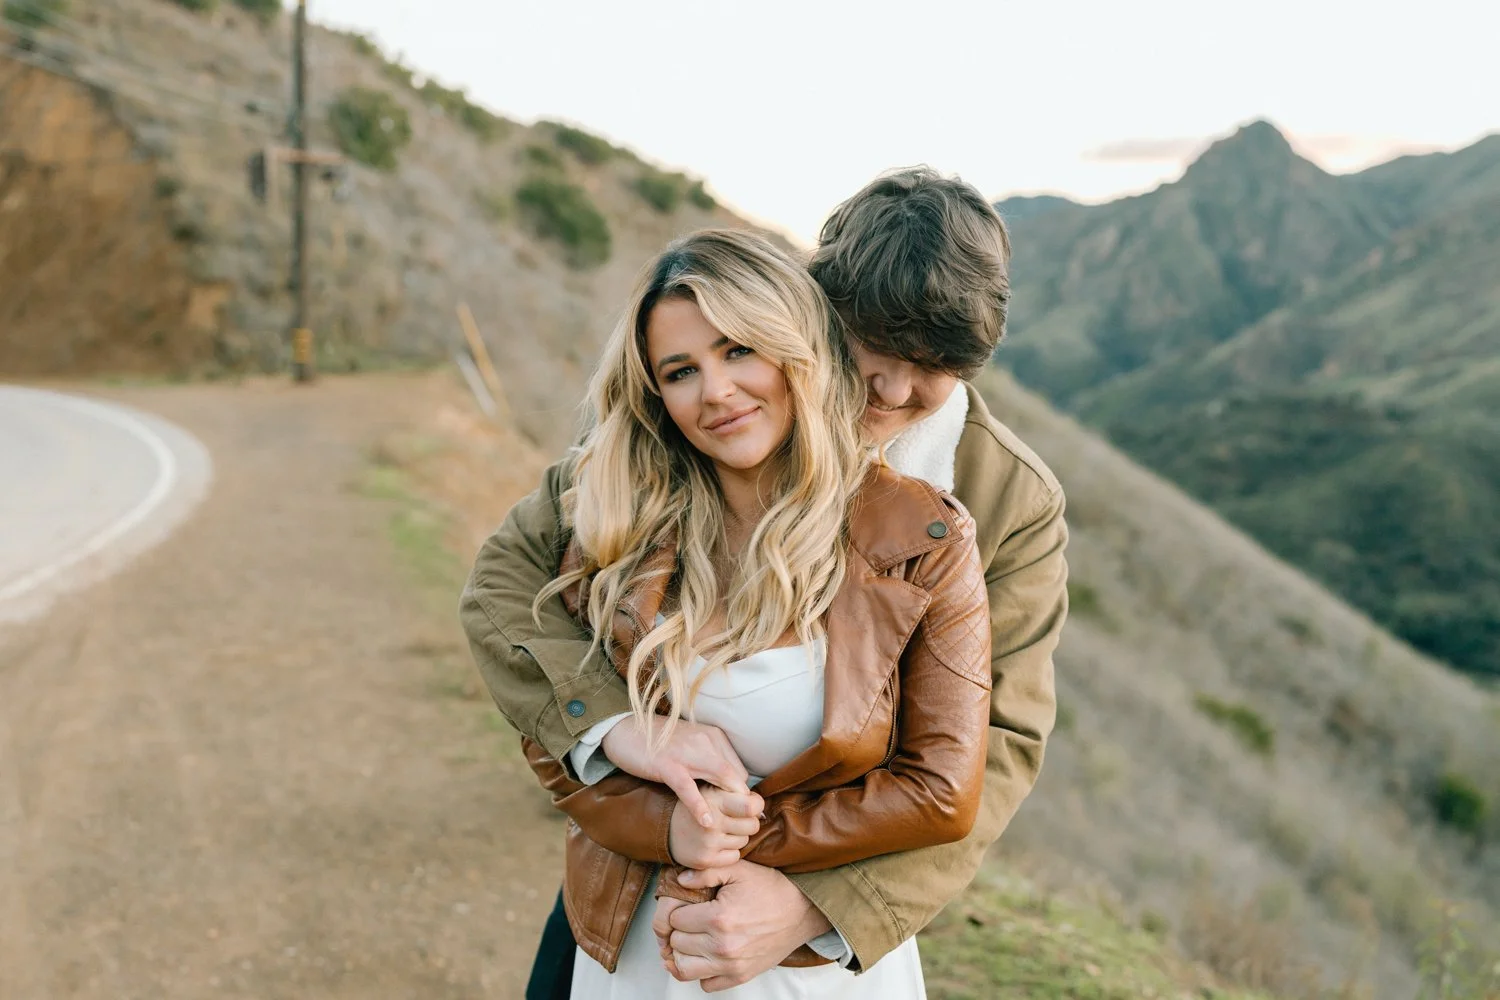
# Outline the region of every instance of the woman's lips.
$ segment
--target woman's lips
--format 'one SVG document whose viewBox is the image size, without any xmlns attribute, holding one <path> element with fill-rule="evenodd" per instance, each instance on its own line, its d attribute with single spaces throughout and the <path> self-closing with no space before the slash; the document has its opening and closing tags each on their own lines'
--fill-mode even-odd
<svg viewBox="0 0 1500 1000">
<path fill-rule="evenodd" d="M 710 433 L 721 434 L 732 433 L 747 425 L 751 418 L 760 411 L 758 407 L 751 407 L 736 413 L 731 414 L 712 423 L 706 428 Z"/>
</svg>

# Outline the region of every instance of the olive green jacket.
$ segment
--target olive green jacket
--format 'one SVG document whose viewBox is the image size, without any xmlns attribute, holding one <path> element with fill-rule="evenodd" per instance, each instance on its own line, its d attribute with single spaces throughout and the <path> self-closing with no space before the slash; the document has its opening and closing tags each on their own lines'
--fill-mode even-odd
<svg viewBox="0 0 1500 1000">
<path fill-rule="evenodd" d="M 855 968 L 867 968 L 923 927 L 974 878 L 989 846 L 998 838 L 1034 784 L 1056 715 L 1052 658 L 1067 611 L 1064 498 L 1057 480 L 1035 454 L 991 415 L 970 386 L 968 416 L 956 454 L 954 494 L 968 509 L 977 524 L 977 544 L 986 575 L 991 618 L 993 691 L 986 777 L 979 818 L 969 836 L 957 843 L 885 855 L 823 871 L 789 876 L 842 934 L 855 952 Z M 461 602 L 460 615 L 478 665 L 500 711 L 521 734 L 535 740 L 554 758 L 563 762 L 582 734 L 598 721 L 631 709 L 624 682 L 603 653 L 590 653 L 590 638 L 556 597 L 542 607 L 540 628 L 532 618 L 532 598 L 556 573 L 569 536 L 561 522 L 559 496 L 567 489 L 568 462 L 559 462 L 546 472 L 542 486 L 515 506 L 480 551 Z"/>
</svg>

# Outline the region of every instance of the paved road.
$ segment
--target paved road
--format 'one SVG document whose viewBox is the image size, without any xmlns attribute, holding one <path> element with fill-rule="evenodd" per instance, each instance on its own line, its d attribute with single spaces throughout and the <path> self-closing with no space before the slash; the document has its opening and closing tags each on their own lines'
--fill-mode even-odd
<svg viewBox="0 0 1500 1000">
<path fill-rule="evenodd" d="M 188 433 L 160 419 L 122 406 L 44 390 L 0 385 L 0 623 L 39 615 L 65 591 L 105 576 L 169 533 L 204 494 L 212 469 L 206 450 Z"/>
</svg>

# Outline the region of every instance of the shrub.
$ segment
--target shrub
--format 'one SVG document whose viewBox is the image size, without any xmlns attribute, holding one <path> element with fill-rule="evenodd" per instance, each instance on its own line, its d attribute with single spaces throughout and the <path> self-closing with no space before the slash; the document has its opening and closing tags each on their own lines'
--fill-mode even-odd
<svg viewBox="0 0 1500 1000">
<path fill-rule="evenodd" d="M 521 156 L 528 165 L 548 171 L 561 171 L 563 167 L 562 161 L 556 151 L 535 143 L 522 148 Z"/>
<path fill-rule="evenodd" d="M 0 10 L 0 17 L 18 26 L 29 28 L 44 27 L 54 22 L 58 16 L 67 13 L 67 0 L 5 0 L 4 6 Z"/>
<path fill-rule="evenodd" d="M 1200 693 L 1195 700 L 1196 707 L 1207 717 L 1229 729 L 1247 748 L 1260 755 L 1269 757 L 1274 751 L 1274 730 L 1250 707 L 1225 702 L 1206 694 Z"/>
<path fill-rule="evenodd" d="M 1069 609 L 1071 613 L 1088 617 L 1099 618 L 1105 617 L 1102 603 L 1096 589 L 1090 585 L 1070 577 L 1066 585 L 1069 601 Z"/>
<path fill-rule="evenodd" d="M 217 6 L 218 0 L 174 0 L 178 5 L 190 10 L 200 12 L 206 12 L 214 10 Z"/>
<path fill-rule="evenodd" d="M 506 119 L 496 115 L 478 105 L 466 102 L 458 117 L 460 123 L 484 142 L 488 142 L 501 138 L 509 131 L 511 123 Z"/>
<path fill-rule="evenodd" d="M 1277 620 L 1284 630 L 1301 644 L 1305 645 L 1321 641 L 1321 634 L 1315 624 L 1309 619 L 1294 615 L 1280 615 Z"/>
<path fill-rule="evenodd" d="M 470 101 L 462 90 L 450 89 L 428 79 L 417 92 L 427 102 L 440 108 L 447 116 L 472 132 L 483 141 L 491 141 L 504 135 L 510 124 L 507 120 Z M 410 74 L 407 70 L 408 82 Z"/>
<path fill-rule="evenodd" d="M 397 61 L 389 61 L 382 63 L 381 72 L 386 78 L 397 85 L 407 88 L 413 88 L 413 70 Z"/>
<path fill-rule="evenodd" d="M 687 197 L 692 204 L 705 211 L 710 211 L 717 207 L 717 202 L 707 190 L 700 179 L 692 183 L 688 190 Z"/>
<path fill-rule="evenodd" d="M 514 200 L 539 237 L 558 241 L 568 249 L 570 262 L 576 267 L 595 267 L 608 259 L 611 251 L 611 235 L 607 222 L 582 188 L 562 180 L 550 177 L 535 177 L 525 182 L 517 190 Z"/>
<path fill-rule="evenodd" d="M 259 19 L 263 23 L 269 23 L 277 18 L 282 10 L 281 0 L 232 0 L 236 6 Z"/>
<path fill-rule="evenodd" d="M 1436 1000 L 1490 1000 L 1500 995 L 1500 952 L 1494 951 L 1494 945 L 1486 946 L 1480 929 L 1464 920 L 1455 904 L 1445 901 L 1438 904 L 1439 918 L 1418 947 L 1418 968 L 1422 982 L 1421 997 Z"/>
<path fill-rule="evenodd" d="M 617 151 L 611 144 L 602 138 L 582 130 L 559 123 L 546 123 L 553 129 L 555 142 L 581 162 L 588 165 L 601 165 L 614 157 Z"/>
<path fill-rule="evenodd" d="M 675 211 L 680 204 L 684 193 L 681 176 L 654 171 L 649 171 L 636 178 L 633 184 L 634 190 L 653 208 L 659 213 L 669 214 Z"/>
<path fill-rule="evenodd" d="M 1482 794 L 1475 785 L 1459 774 L 1448 773 L 1442 775 L 1432 793 L 1431 800 L 1434 813 L 1440 822 L 1462 833 L 1476 837 L 1481 835 L 1487 811 L 1487 804 Z"/>
<path fill-rule="evenodd" d="M 382 54 L 373 39 L 366 35 L 356 31 L 349 31 L 344 33 L 354 51 L 359 55 L 371 58 L 383 59 Z"/>
<path fill-rule="evenodd" d="M 513 201 L 505 196 L 479 190 L 474 193 L 475 199 L 481 210 L 491 222 L 503 222 L 511 216 Z"/>
<path fill-rule="evenodd" d="M 412 133 L 409 117 L 404 107 L 386 92 L 355 86 L 346 90 L 337 98 L 329 112 L 329 122 L 341 151 L 353 159 L 381 170 L 394 170 L 397 164 L 396 153 L 410 142 Z"/>
</svg>

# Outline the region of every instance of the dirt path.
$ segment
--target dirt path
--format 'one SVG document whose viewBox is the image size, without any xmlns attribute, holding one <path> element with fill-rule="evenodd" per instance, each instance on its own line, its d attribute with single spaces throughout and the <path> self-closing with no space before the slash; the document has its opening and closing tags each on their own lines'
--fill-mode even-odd
<svg viewBox="0 0 1500 1000">
<path fill-rule="evenodd" d="M 210 497 L 175 535 L 111 579 L 66 598 L 42 620 L 0 632 L 0 998 L 517 997 L 560 867 L 560 825 L 512 751 L 513 737 L 485 725 L 495 715 L 461 679 L 473 676 L 449 600 L 436 604 L 414 581 L 388 537 L 389 505 L 357 489 L 372 444 L 431 406 L 431 377 L 380 376 L 329 380 L 301 390 L 276 382 L 109 390 L 108 395 L 174 420 L 198 435 L 213 454 L 217 477 Z"/>
</svg>

